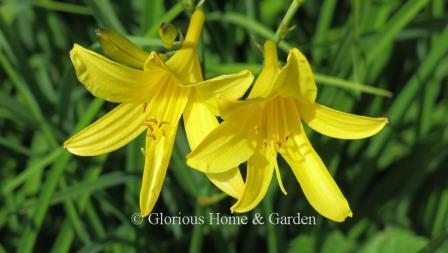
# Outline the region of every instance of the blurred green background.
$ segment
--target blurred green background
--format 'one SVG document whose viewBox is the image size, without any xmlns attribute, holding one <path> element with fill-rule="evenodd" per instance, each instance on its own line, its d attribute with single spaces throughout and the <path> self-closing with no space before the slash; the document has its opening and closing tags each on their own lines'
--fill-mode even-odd
<svg viewBox="0 0 448 253">
<path fill-rule="evenodd" d="M 448 12 L 445 0 L 360 0 L 342 1 L 332 0 L 306 1 L 292 21 L 296 26 L 281 43 L 280 58 L 285 59 L 289 47 L 298 47 L 309 58 L 318 82 L 320 103 L 345 111 L 370 116 L 389 116 L 389 124 L 380 134 L 365 140 L 345 141 L 328 138 L 309 131 L 311 141 L 349 201 L 355 216 L 340 225 L 322 218 L 310 207 L 292 173 L 285 163 L 281 162 L 283 180 L 288 191 L 288 196 L 283 196 L 274 182 L 264 201 L 252 213 L 294 215 L 299 212 L 303 215 L 316 216 L 316 226 L 249 225 L 241 226 L 204 225 L 200 226 L 132 224 L 131 215 L 138 212 L 139 191 L 144 158 L 140 150 L 144 145 L 142 137 L 123 148 L 108 155 L 84 158 L 72 156 L 61 147 L 65 139 L 115 106 L 92 97 L 77 80 L 69 58 L 69 51 L 75 42 L 101 52 L 95 38 L 95 27 L 109 27 L 127 35 L 142 48 L 163 50 L 157 35 L 160 22 L 171 22 L 185 33 L 191 9 L 196 3 L 189 1 L 138 0 L 124 1 L 95 0 L 73 1 L 22 1 L 0 0 L 0 18 L 0 252 L 311 252 L 339 253 L 358 252 L 448 252 L 448 84 Z M 208 1 L 204 5 L 207 16 L 201 52 L 206 77 L 248 69 L 258 72 L 263 56 L 257 45 L 272 37 L 291 1 L 266 0 Z M 181 127 L 162 193 L 153 212 L 162 212 L 166 215 L 207 215 L 211 212 L 220 212 L 227 215 L 234 200 L 222 196 L 201 174 L 185 166 L 184 157 L 189 151 L 184 132 Z M 386 92 L 359 85 L 364 84 L 393 92 L 392 98 Z"/>
</svg>

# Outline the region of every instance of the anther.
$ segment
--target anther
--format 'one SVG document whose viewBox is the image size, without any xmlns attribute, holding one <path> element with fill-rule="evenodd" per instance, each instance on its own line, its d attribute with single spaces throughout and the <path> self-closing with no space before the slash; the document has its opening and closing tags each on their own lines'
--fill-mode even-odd
<svg viewBox="0 0 448 253">
<path fill-rule="evenodd" d="M 276 143 L 279 149 L 280 148 L 282 147 L 282 142 L 279 140 L 277 140 Z"/>
<path fill-rule="evenodd" d="M 291 136 L 291 132 L 289 131 L 287 131 L 284 137 L 286 143 L 286 141 L 288 141 Z"/>
<path fill-rule="evenodd" d="M 147 124 L 145 125 L 150 131 L 154 132 L 154 128 L 151 124 Z"/>
<path fill-rule="evenodd" d="M 154 140 L 156 140 L 156 136 L 152 133 L 150 133 L 149 132 L 148 137 Z"/>
<path fill-rule="evenodd" d="M 157 124 L 159 122 L 155 119 L 147 119 L 146 122 L 151 123 Z"/>
<path fill-rule="evenodd" d="M 158 127 L 160 128 L 164 125 L 168 125 L 170 123 L 166 121 L 160 121 L 162 122 L 158 123 Z"/>
<path fill-rule="evenodd" d="M 260 131 L 260 129 L 259 125 L 255 125 L 254 128 L 255 133 L 258 135 Z"/>
</svg>

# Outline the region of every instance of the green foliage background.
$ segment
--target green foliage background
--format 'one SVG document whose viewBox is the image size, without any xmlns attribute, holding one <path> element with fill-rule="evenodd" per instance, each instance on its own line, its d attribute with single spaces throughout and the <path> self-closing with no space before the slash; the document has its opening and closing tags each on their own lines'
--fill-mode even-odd
<svg viewBox="0 0 448 253">
<path fill-rule="evenodd" d="M 93 97 L 78 83 L 69 59 L 69 50 L 75 42 L 100 51 L 93 31 L 98 27 L 110 27 L 129 36 L 134 42 L 148 50 L 162 48 L 156 34 L 161 21 L 171 22 L 185 33 L 189 12 L 183 9 L 196 3 L 156 0 L 111 1 L 107 0 L 61 1 L 0 0 L 0 233 L 0 252 L 189 252 L 448 252 L 448 154 L 448 53 L 448 14 L 445 0 L 360 0 L 342 1 L 332 0 L 306 1 L 291 23 L 298 25 L 281 44 L 281 58 L 285 59 L 288 47 L 298 47 L 308 57 L 317 76 L 320 103 L 345 111 L 372 116 L 388 115 L 390 124 L 380 134 L 367 140 L 345 141 L 328 138 L 310 131 L 311 141 L 345 194 L 354 213 L 354 217 L 341 224 L 322 219 L 308 204 L 292 173 L 284 162 L 280 164 L 288 195 L 283 197 L 274 182 L 268 195 L 258 208 L 249 214 L 278 212 L 282 215 L 314 215 L 318 220 L 316 226 L 276 226 L 272 225 L 220 226 L 212 225 L 194 226 L 133 224 L 130 216 L 138 211 L 138 197 L 143 164 L 143 137 L 108 155 L 88 158 L 74 157 L 60 147 L 66 138 L 114 106 Z M 208 1 L 204 5 L 207 17 L 201 53 L 207 78 L 248 68 L 258 72 L 262 61 L 261 52 L 257 45 L 272 37 L 289 5 L 290 1 L 266 0 Z M 154 211 L 170 215 L 206 215 L 213 211 L 227 215 L 234 200 L 227 198 L 208 205 L 198 204 L 204 197 L 219 198 L 220 194 L 201 174 L 185 166 L 184 155 L 189 152 L 184 133 L 181 128 L 161 196 Z M 357 82 L 391 91 L 394 97 L 388 98 L 384 92 L 360 86 Z"/>
</svg>

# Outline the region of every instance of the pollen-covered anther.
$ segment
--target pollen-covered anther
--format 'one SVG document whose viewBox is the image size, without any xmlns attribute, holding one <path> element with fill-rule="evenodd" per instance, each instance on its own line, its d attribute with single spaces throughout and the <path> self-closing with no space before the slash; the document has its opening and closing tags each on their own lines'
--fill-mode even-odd
<svg viewBox="0 0 448 253">
<path fill-rule="evenodd" d="M 155 140 L 156 140 L 156 135 L 152 133 L 148 133 L 148 135 L 147 135 L 150 139 Z"/>
<path fill-rule="evenodd" d="M 255 125 L 254 128 L 254 130 L 257 136 L 260 132 L 260 128 L 259 125 Z"/>
<path fill-rule="evenodd" d="M 144 124 L 148 129 L 148 133 L 147 136 L 152 139 L 155 140 L 159 138 L 167 136 L 166 135 L 166 129 L 169 124 L 169 122 L 165 121 L 160 121 L 160 122 L 156 119 L 147 119 Z"/>
<path fill-rule="evenodd" d="M 282 141 L 277 134 L 272 134 L 271 139 L 271 146 L 272 144 L 275 149 L 280 149 L 282 145 Z"/>
<path fill-rule="evenodd" d="M 289 131 L 287 131 L 284 137 L 284 141 L 287 142 L 291 136 L 293 134 Z"/>
<path fill-rule="evenodd" d="M 163 125 L 167 125 L 170 123 L 166 121 L 162 121 L 158 123 L 158 127 L 161 128 L 162 128 Z"/>
<path fill-rule="evenodd" d="M 277 148 L 280 149 L 282 146 L 282 141 L 281 140 L 277 140 L 276 143 Z"/>
<path fill-rule="evenodd" d="M 267 147 L 268 143 L 268 140 L 266 139 L 264 139 L 263 142 L 264 147 Z"/>
</svg>

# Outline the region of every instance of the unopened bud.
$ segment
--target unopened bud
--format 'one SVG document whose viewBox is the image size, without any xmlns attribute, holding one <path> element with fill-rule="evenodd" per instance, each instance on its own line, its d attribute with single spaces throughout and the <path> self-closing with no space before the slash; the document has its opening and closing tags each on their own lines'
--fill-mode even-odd
<svg viewBox="0 0 448 253">
<path fill-rule="evenodd" d="M 177 31 L 175 27 L 171 24 L 167 23 L 162 23 L 159 30 L 159 35 L 165 48 L 170 49 L 176 39 L 177 35 Z"/>
<path fill-rule="evenodd" d="M 119 33 L 109 29 L 103 28 L 99 28 L 95 30 L 96 36 L 106 56 L 117 62 L 125 64 L 132 67 L 138 68 L 142 68 L 143 64 L 148 57 L 149 53 L 139 48 L 124 36 Z"/>
</svg>

